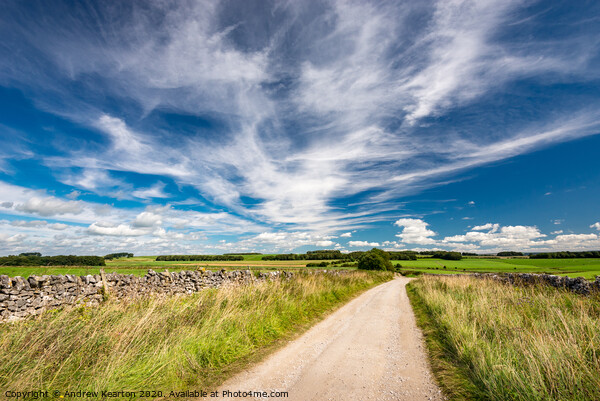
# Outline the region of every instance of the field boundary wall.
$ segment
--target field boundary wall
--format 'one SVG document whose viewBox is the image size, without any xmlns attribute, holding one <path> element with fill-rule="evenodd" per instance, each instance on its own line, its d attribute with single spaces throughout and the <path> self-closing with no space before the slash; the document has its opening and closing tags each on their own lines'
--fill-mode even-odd
<svg viewBox="0 0 600 401">
<path fill-rule="evenodd" d="M 596 276 L 595 281 L 589 281 L 582 277 L 573 278 L 565 276 L 552 275 L 548 274 L 524 273 L 463 273 L 461 274 L 452 274 L 452 276 L 467 276 L 484 279 L 490 279 L 506 283 L 512 285 L 545 285 L 566 290 L 585 295 L 593 293 L 600 293 L 600 276 Z M 436 274 L 427 274 L 431 276 L 447 276 Z"/>
<path fill-rule="evenodd" d="M 47 310 L 69 305 L 81 305 L 96 306 L 109 298 L 118 299 L 133 298 L 148 295 L 162 295 L 191 294 L 207 288 L 217 288 L 229 284 L 243 284 L 274 279 L 291 277 L 293 273 L 282 271 L 255 274 L 248 270 L 228 271 L 204 271 L 156 272 L 151 270 L 143 277 L 113 273 L 83 276 L 67 275 L 37 276 L 33 275 L 28 278 L 0 275 L 0 321 L 10 321 L 41 313 Z"/>
</svg>

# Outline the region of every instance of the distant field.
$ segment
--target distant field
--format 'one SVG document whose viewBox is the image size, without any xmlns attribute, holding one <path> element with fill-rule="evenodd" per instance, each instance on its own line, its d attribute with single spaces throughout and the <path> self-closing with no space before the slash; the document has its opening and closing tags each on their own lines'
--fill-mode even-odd
<svg viewBox="0 0 600 401">
<path fill-rule="evenodd" d="M 438 274 L 452 274 L 466 272 L 496 272 L 513 273 L 517 272 L 534 273 L 543 273 L 560 275 L 564 275 L 572 277 L 584 277 L 587 279 L 594 279 L 596 275 L 600 275 L 600 259 L 524 259 L 520 258 L 510 259 L 498 259 L 468 258 L 457 261 L 451 261 L 439 259 L 427 258 L 422 258 L 415 261 L 393 261 L 394 264 L 399 263 L 403 269 Z"/>
<path fill-rule="evenodd" d="M 581 277 L 592 280 L 600 273 L 600 259 L 528 259 L 518 258 L 504 259 L 466 258 L 459 261 L 451 261 L 426 257 L 412 261 L 393 261 L 394 265 L 398 263 L 406 270 L 438 274 L 449 274 L 475 272 L 493 272 L 514 273 L 518 272 L 543 273 Z M 322 261 L 301 260 L 287 261 L 263 261 L 259 259 L 264 255 L 244 255 L 245 261 L 155 261 L 156 256 L 142 256 L 130 258 L 124 258 L 106 261 L 105 272 L 117 272 L 123 274 L 131 274 L 142 276 L 150 269 L 160 272 L 166 269 L 170 271 L 192 270 L 203 268 L 211 270 L 226 269 L 249 269 L 256 271 L 305 269 L 307 263 L 317 263 Z M 99 274 L 100 269 L 91 267 L 0 267 L 0 274 L 28 277 L 33 274 L 41 275 L 72 274 L 76 275 Z M 353 267 L 347 268 L 335 267 L 315 268 L 318 269 L 354 269 Z"/>
<path fill-rule="evenodd" d="M 155 261 L 156 256 L 145 256 L 107 260 L 105 269 L 106 273 L 116 272 L 122 274 L 133 274 L 139 276 L 145 275 L 149 269 L 159 272 L 167 270 L 171 271 L 194 270 L 198 268 L 204 268 L 210 270 L 219 270 L 224 268 L 230 270 L 249 269 L 253 271 L 257 271 L 306 269 L 306 263 L 321 261 L 302 260 L 298 261 L 263 261 L 258 259 L 265 255 L 243 255 L 249 260 L 239 261 L 216 261 L 212 262 L 202 261 Z M 58 266 L 46 267 L 41 266 L 11 267 L 0 267 L 0 275 L 21 276 L 26 278 L 32 275 L 52 275 L 71 274 L 81 276 L 99 274 L 100 267 L 75 267 L 71 266 L 63 267 Z M 331 269 L 335 267 L 315 268 L 316 269 Z M 352 268 L 334 268 L 338 269 L 354 269 Z"/>
</svg>

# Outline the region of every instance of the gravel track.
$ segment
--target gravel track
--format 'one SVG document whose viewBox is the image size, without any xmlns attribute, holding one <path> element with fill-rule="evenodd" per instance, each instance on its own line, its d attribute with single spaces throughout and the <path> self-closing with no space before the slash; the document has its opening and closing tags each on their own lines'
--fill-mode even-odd
<svg viewBox="0 0 600 401">
<path fill-rule="evenodd" d="M 242 399 L 301 400 L 440 400 L 444 399 L 432 376 L 428 365 L 421 333 L 417 327 L 405 288 L 410 279 L 399 277 L 389 282 L 378 286 L 360 295 L 316 325 L 300 337 L 258 364 L 230 379 L 219 388 L 219 395 L 225 390 L 234 391 L 288 391 L 288 397 L 257 398 L 223 397 L 218 399 L 238 400 Z"/>
</svg>

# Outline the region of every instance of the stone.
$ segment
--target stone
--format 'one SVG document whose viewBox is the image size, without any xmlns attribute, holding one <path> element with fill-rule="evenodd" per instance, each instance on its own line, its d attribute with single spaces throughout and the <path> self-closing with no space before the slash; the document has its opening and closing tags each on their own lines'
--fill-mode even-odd
<svg viewBox="0 0 600 401">
<path fill-rule="evenodd" d="M 0 275 L 0 288 L 7 289 L 12 288 L 12 283 L 10 277 L 6 275 Z"/>
<path fill-rule="evenodd" d="M 18 276 L 13 278 L 12 279 L 12 285 L 14 290 L 20 291 L 24 289 L 25 288 L 29 289 L 30 287 L 28 281 L 24 280 L 22 277 Z"/>
<path fill-rule="evenodd" d="M 32 288 L 38 288 L 41 286 L 37 276 L 36 276 L 33 275 L 29 277 L 28 280 L 29 283 Z"/>
</svg>

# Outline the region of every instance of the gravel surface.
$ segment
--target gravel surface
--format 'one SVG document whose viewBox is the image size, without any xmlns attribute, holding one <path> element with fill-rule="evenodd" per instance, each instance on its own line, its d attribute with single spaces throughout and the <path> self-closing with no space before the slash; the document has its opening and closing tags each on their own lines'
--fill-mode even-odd
<svg viewBox="0 0 600 401">
<path fill-rule="evenodd" d="M 277 400 L 440 400 L 444 399 L 430 372 L 426 357 L 421 333 L 417 326 L 406 292 L 405 286 L 411 279 L 399 277 L 390 282 L 377 286 L 356 298 L 261 363 L 227 381 L 219 390 L 220 399 L 269 399 L 257 397 L 223 397 L 223 390 L 244 392 L 253 391 L 287 391 L 288 397 L 268 397 Z"/>
</svg>

